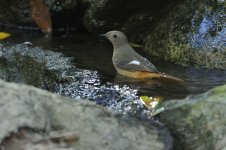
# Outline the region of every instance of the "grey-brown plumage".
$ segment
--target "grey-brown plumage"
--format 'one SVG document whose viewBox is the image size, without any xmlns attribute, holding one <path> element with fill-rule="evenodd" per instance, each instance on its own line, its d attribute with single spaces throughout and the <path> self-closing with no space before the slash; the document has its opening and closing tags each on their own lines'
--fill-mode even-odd
<svg viewBox="0 0 226 150">
<path fill-rule="evenodd" d="M 135 78 L 148 78 L 163 77 L 170 78 L 176 80 L 181 80 L 181 79 L 159 72 L 155 66 L 149 61 L 145 58 L 140 55 L 131 47 L 125 34 L 119 31 L 110 31 L 103 35 L 112 43 L 112 44 L 114 48 L 112 60 L 114 66 L 119 74 L 130 77 Z"/>
</svg>

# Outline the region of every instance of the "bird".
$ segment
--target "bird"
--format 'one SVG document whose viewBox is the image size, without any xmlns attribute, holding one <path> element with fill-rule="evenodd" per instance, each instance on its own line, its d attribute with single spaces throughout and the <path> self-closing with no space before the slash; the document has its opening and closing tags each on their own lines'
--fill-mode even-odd
<svg viewBox="0 0 226 150">
<path fill-rule="evenodd" d="M 114 49 L 113 52 L 112 61 L 115 68 L 118 74 L 131 78 L 141 79 L 164 78 L 165 78 L 178 81 L 184 81 L 181 79 L 161 72 L 157 70 L 157 68 L 149 61 L 136 52 L 130 45 L 126 36 L 123 32 L 119 31 L 110 31 L 108 32 L 100 35 L 108 39 L 112 44 Z"/>
</svg>

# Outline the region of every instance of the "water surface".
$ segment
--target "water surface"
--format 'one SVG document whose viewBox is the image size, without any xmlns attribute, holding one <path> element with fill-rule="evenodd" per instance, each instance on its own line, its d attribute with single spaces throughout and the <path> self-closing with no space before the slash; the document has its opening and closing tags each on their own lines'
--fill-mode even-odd
<svg viewBox="0 0 226 150">
<path fill-rule="evenodd" d="M 180 66 L 175 64 L 169 63 L 163 61 L 152 57 L 142 52 L 142 48 L 136 49 L 138 53 L 150 60 L 157 68 L 158 70 L 185 80 L 182 84 L 174 81 L 164 80 L 138 80 L 126 78 L 118 75 L 113 67 L 111 59 L 113 51 L 113 47 L 108 41 L 97 36 L 81 33 L 70 35 L 66 37 L 61 35 L 50 38 L 45 38 L 42 34 L 36 33 L 30 32 L 32 33 L 14 32 L 13 30 L 12 37 L 4 41 L 16 43 L 21 43 L 26 41 L 30 41 L 36 46 L 42 47 L 49 50 L 59 51 L 64 53 L 66 57 L 67 56 L 73 57 L 75 60 L 76 67 L 84 69 L 92 70 L 96 70 L 98 72 L 103 83 L 111 82 L 111 83 L 119 85 L 127 85 L 133 89 L 138 89 L 138 95 L 160 96 L 166 99 L 172 99 L 183 98 L 190 94 L 194 94 L 204 92 L 213 87 L 226 83 L 226 70 L 212 69 L 201 68 L 187 67 Z"/>
</svg>

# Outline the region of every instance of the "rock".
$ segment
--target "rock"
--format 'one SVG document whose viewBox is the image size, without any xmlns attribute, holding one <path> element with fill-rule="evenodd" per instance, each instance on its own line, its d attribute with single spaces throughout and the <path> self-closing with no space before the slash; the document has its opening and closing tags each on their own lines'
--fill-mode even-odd
<svg viewBox="0 0 226 150">
<path fill-rule="evenodd" d="M 205 93 L 193 96 L 190 96 L 182 100 L 176 100 L 168 101 L 163 103 L 160 108 L 166 109 L 160 115 L 160 120 L 169 128 L 170 132 L 174 138 L 175 145 L 176 145 L 175 149 L 192 150 L 196 149 L 203 150 L 221 150 L 226 148 L 226 133 L 224 132 L 226 129 L 226 125 L 225 127 L 226 121 L 225 119 L 226 111 L 225 107 L 226 103 L 226 85 L 222 86 L 219 86 Z"/>
<path fill-rule="evenodd" d="M 173 6 L 182 0 L 173 1 L 167 0 L 156 1 L 150 0 L 135 1 L 137 0 L 123 0 L 119 1 L 109 0 L 103 0 L 99 1 L 97 0 L 94 0 L 87 2 L 89 4 L 84 17 L 84 25 L 88 31 L 95 33 L 104 33 L 111 30 L 120 30 L 124 32 L 129 38 L 134 40 L 143 41 L 144 37 L 148 34 L 152 26 L 153 21 L 157 19 L 159 14 L 163 14 L 168 12 L 172 6 Z"/>
<path fill-rule="evenodd" d="M 153 126 L 150 127 L 146 126 L 141 122 L 133 118 L 124 119 L 118 115 L 107 111 L 103 108 L 88 101 L 78 102 L 29 86 L 23 85 L 19 85 L 12 83 L 7 83 L 1 80 L 0 81 L 0 116 L 1 120 L 0 129 L 0 141 L 5 150 L 12 148 L 14 145 L 18 149 L 96 149 L 100 150 L 113 149 L 121 150 L 128 149 L 135 150 L 140 149 L 144 150 L 153 149 L 158 150 L 169 149 L 171 148 L 170 137 L 164 128 L 158 129 Z M 168 145 L 161 140 L 163 139 L 168 142 Z"/>
<path fill-rule="evenodd" d="M 0 48 L 0 52 L 2 52 L 2 57 L 0 57 L 0 79 L 12 82 L 20 83 L 24 83 L 69 97 L 76 100 L 89 99 L 87 100 L 93 101 L 112 110 L 123 113 L 134 112 L 139 112 L 142 116 L 143 110 L 144 112 L 147 110 L 141 108 L 145 107 L 140 103 L 137 97 L 137 89 L 132 89 L 125 85 L 116 85 L 113 83 L 103 83 L 98 72 L 93 70 L 79 69 L 75 66 L 77 66 L 74 60 L 70 57 L 65 57 L 62 53 L 45 50 L 41 48 L 33 46 L 31 42 L 25 42 L 21 44 L 11 44 L 4 45 Z"/>
<path fill-rule="evenodd" d="M 50 71 L 53 64 L 55 66 L 61 62 L 61 66 L 63 69 L 68 67 L 67 64 L 68 63 L 67 59 L 60 59 L 62 55 L 58 53 L 54 53 L 49 51 L 43 51 L 43 49 L 37 47 L 33 47 L 31 43 L 27 42 L 24 42 L 26 43 L 16 45 L 6 46 L 5 45 L 0 48 L 0 52 L 2 53 L 2 57 L 0 57 L 1 64 L 0 65 L 0 79 L 3 79 L 7 81 L 19 83 L 24 83 L 52 91 L 55 91 L 56 82 L 58 81 L 57 76 Z M 49 62 L 52 60 L 57 58 L 57 60 L 54 64 Z M 48 58 L 52 55 L 52 59 Z"/>
<path fill-rule="evenodd" d="M 13 24 L 20 24 L 27 23 L 32 21 L 31 13 L 29 9 L 29 2 L 28 2 L 25 0 L 18 1 L 10 0 L 1 0 L 0 3 L 0 23 Z"/>
<path fill-rule="evenodd" d="M 194 1 L 187 1 L 177 6 L 173 9 L 162 19 L 155 23 L 155 26 L 153 31 L 149 33 L 144 43 L 144 48 L 146 52 L 154 56 L 183 65 L 188 65 L 203 66 L 213 68 L 226 68 L 226 42 L 225 44 L 226 36 L 226 27 L 225 4 L 210 0 Z"/>
</svg>

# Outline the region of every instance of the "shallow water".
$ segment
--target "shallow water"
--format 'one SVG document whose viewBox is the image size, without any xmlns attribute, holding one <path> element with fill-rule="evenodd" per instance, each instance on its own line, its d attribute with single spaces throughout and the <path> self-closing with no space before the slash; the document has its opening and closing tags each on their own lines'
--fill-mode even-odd
<svg viewBox="0 0 226 150">
<path fill-rule="evenodd" d="M 106 40 L 99 37 L 87 34 L 83 34 L 79 33 L 69 36 L 65 37 L 61 36 L 55 36 L 52 38 L 46 38 L 41 34 L 30 32 L 32 33 L 13 32 L 11 37 L 5 41 L 16 43 L 21 43 L 27 41 L 33 42 L 34 46 L 39 46 L 51 50 L 63 52 L 67 56 L 73 57 L 75 60 L 76 67 L 79 68 L 91 70 L 95 70 L 99 73 L 101 82 L 106 83 L 108 82 L 119 85 L 127 85 L 133 89 L 138 89 L 138 96 L 142 95 L 153 96 L 160 96 L 166 99 L 172 99 L 183 98 L 187 96 L 187 95 L 199 93 L 206 91 L 211 88 L 226 83 L 226 70 L 208 69 L 203 68 L 185 67 L 161 61 L 155 58 L 150 57 L 143 53 L 141 49 L 137 49 L 138 54 L 139 53 L 148 59 L 156 66 L 158 70 L 185 80 L 186 81 L 182 83 L 178 83 L 174 81 L 162 80 L 144 80 L 140 81 L 123 77 L 116 74 L 116 72 L 112 64 L 111 58 L 113 49 L 111 44 Z"/>
</svg>

